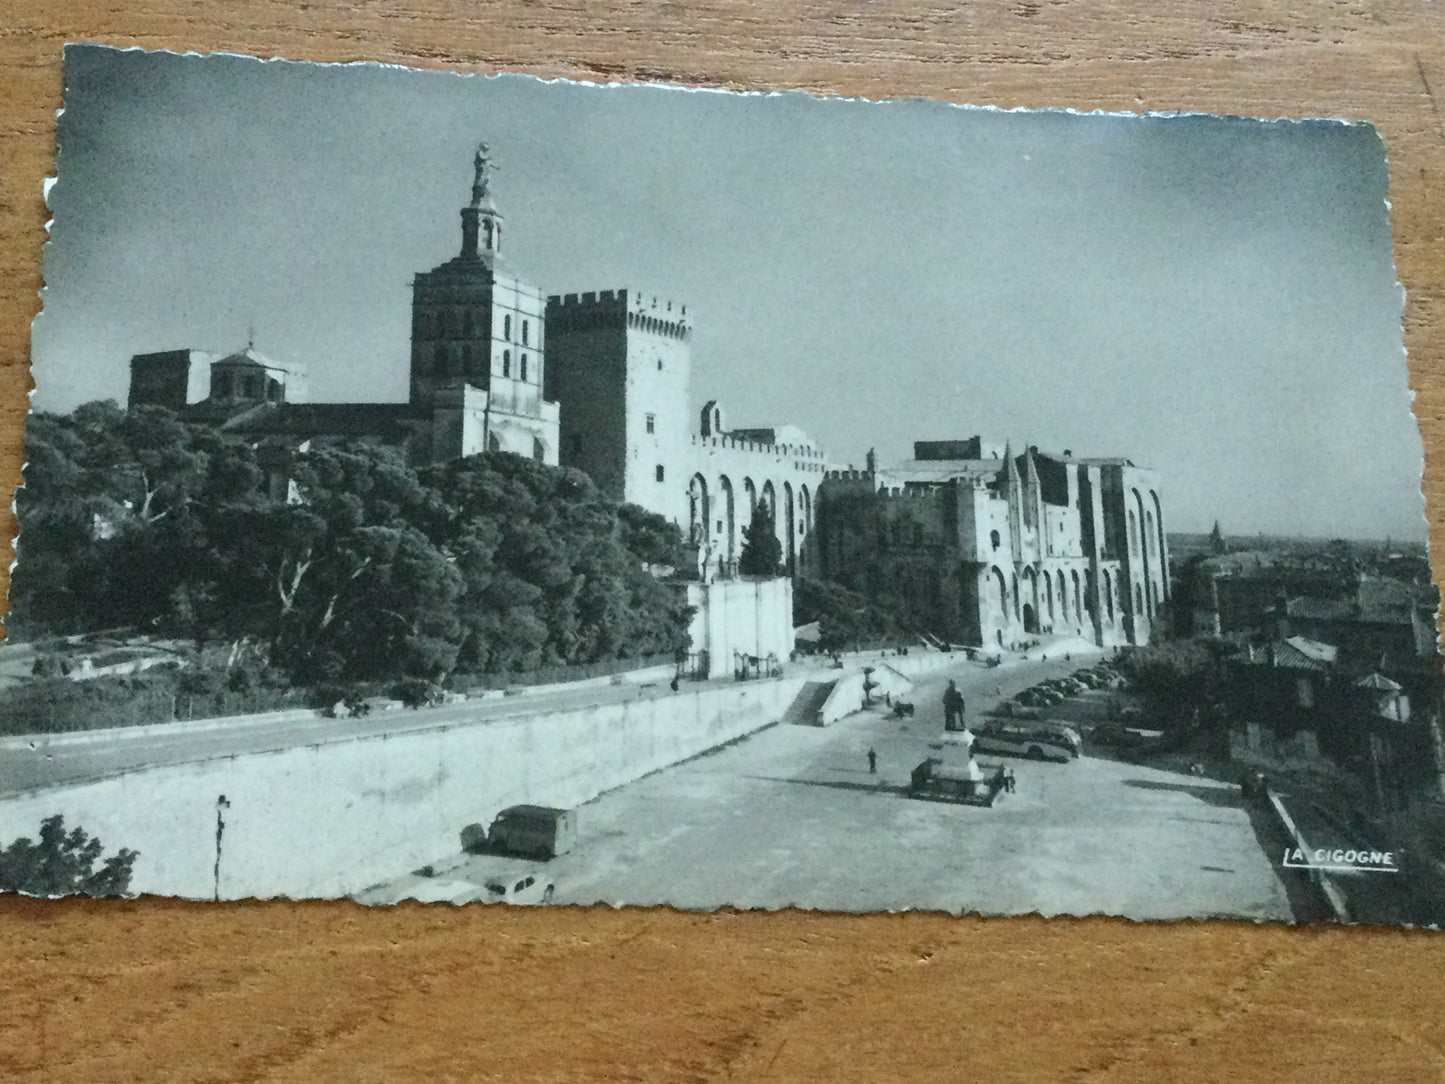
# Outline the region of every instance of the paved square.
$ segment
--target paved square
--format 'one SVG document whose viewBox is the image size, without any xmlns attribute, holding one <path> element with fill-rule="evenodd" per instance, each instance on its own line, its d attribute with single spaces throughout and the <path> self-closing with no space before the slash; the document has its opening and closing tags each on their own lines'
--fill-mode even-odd
<svg viewBox="0 0 1445 1084">
<path fill-rule="evenodd" d="M 1073 667 L 1034 660 L 997 672 L 963 664 L 918 686 L 916 717 L 899 722 L 877 712 L 852 716 L 826 729 L 781 724 L 734 745 L 632 783 L 579 809 L 580 846 L 545 866 L 560 903 L 665 904 L 686 908 L 795 906 L 827 910 L 937 910 L 993 913 L 1112 914 L 1148 920 L 1216 915 L 1289 921 L 1291 914 L 1285 890 L 1258 841 L 1237 787 L 1184 774 L 1089 756 L 1065 765 L 1003 758 L 1015 771 L 1018 788 L 987 809 L 907 798 L 909 774 L 942 736 L 940 693 L 948 676 L 959 678 L 972 717 L 996 697 Z M 484 856 L 466 861 L 447 874 L 478 880 L 505 859 Z M 877 775 L 868 774 L 868 749 L 878 752 Z"/>
</svg>

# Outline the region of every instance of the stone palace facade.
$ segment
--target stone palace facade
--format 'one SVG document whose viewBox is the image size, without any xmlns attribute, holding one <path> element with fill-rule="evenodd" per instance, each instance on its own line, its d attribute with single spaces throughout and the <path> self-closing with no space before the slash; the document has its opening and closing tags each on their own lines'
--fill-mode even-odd
<svg viewBox="0 0 1445 1084">
<path fill-rule="evenodd" d="M 820 575 L 867 595 L 882 594 L 905 598 L 910 615 L 937 635 L 958 643 L 1004 648 L 1043 633 L 1083 636 L 1102 646 L 1145 643 L 1166 617 L 1170 585 L 1159 475 L 1123 459 L 1076 458 L 1069 452 L 1048 456 L 1032 446 L 1020 455 L 976 436 L 966 441 L 915 442 L 913 459 L 883 470 L 871 452 L 865 471 L 828 471 L 818 492 L 814 544 Z"/>
<path fill-rule="evenodd" d="M 512 270 L 502 254 L 504 220 L 492 197 L 486 145 L 475 156 L 471 200 L 461 211 L 461 248 L 454 257 L 413 279 L 408 401 L 309 403 L 305 365 L 266 358 L 252 346 L 224 357 L 186 348 L 132 357 L 129 404 L 157 403 L 254 439 L 273 469 L 272 490 L 283 491 L 291 457 L 320 441 L 360 439 L 396 446 L 414 466 L 487 452 L 507 452 L 586 471 L 607 496 L 639 505 L 678 524 L 697 549 L 704 577 L 731 576 L 755 507 L 768 507 L 790 572 L 805 562 L 817 488 L 827 468 L 823 452 L 795 426 L 728 429 L 715 401 L 696 414 L 691 404 L 691 324 L 686 305 L 626 288 L 551 297 Z"/>
</svg>

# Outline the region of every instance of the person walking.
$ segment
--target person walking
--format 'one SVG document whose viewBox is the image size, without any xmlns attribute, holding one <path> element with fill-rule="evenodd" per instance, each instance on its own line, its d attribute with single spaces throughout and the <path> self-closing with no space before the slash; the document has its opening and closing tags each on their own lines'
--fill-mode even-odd
<svg viewBox="0 0 1445 1084">
<path fill-rule="evenodd" d="M 1011 768 L 1006 770 L 1004 783 L 1006 792 L 1012 794 L 1015 790 L 1015 775 Z"/>
<path fill-rule="evenodd" d="M 867 753 L 867 757 L 868 761 L 870 774 L 876 774 L 877 753 L 871 746 Z"/>
</svg>

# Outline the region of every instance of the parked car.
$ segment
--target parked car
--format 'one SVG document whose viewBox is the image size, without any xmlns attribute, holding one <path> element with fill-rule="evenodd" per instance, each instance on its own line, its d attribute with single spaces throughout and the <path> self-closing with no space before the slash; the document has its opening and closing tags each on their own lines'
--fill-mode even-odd
<svg viewBox="0 0 1445 1084">
<path fill-rule="evenodd" d="M 551 903 L 555 892 L 555 884 L 532 874 L 519 877 L 513 876 L 491 878 L 486 883 L 485 901 L 495 903 L 506 903 L 527 905 Z"/>
<path fill-rule="evenodd" d="M 1005 718 L 1017 720 L 1036 720 L 1041 718 L 1041 708 L 1024 705 L 1016 701 L 1002 701 L 993 708 L 986 712 L 986 716 Z"/>
<path fill-rule="evenodd" d="M 518 805 L 501 810 L 487 832 L 487 844 L 491 850 L 547 858 L 551 858 L 568 852 L 575 846 L 577 835 L 575 816 L 571 810 L 531 805 Z"/>
<path fill-rule="evenodd" d="M 1090 735 L 1090 742 L 1102 746 L 1131 751 L 1145 751 L 1157 745 L 1162 735 L 1157 731 L 1143 731 L 1115 723 L 1108 723 L 1095 728 Z"/>
<path fill-rule="evenodd" d="M 1070 679 L 1062 678 L 1056 678 L 1043 683 L 1045 688 L 1049 691 L 1056 694 L 1062 698 L 1067 698 L 1076 694 L 1082 688 Z"/>
<path fill-rule="evenodd" d="M 1037 760 L 1070 761 L 1080 756 L 1082 742 L 1072 729 L 1062 725 L 1036 722 L 1016 723 L 995 722 L 991 721 L 979 727 L 975 735 L 974 747 L 977 752 L 1019 756 Z"/>
</svg>

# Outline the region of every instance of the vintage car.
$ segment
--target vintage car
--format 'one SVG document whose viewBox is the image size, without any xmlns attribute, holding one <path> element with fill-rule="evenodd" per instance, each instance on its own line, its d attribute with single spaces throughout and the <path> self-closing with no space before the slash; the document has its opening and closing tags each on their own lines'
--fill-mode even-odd
<svg viewBox="0 0 1445 1084">
<path fill-rule="evenodd" d="M 1078 757 L 1082 750 L 1082 740 L 1076 731 L 1063 724 L 1043 721 L 1015 722 L 988 720 L 975 731 L 974 749 L 978 752 L 1017 756 L 1037 760 L 1068 762 Z"/>
<path fill-rule="evenodd" d="M 546 904 L 552 901 L 555 891 L 555 884 L 534 874 L 493 877 L 486 882 L 486 894 L 484 898 L 486 902 L 520 904 Z"/>
</svg>

